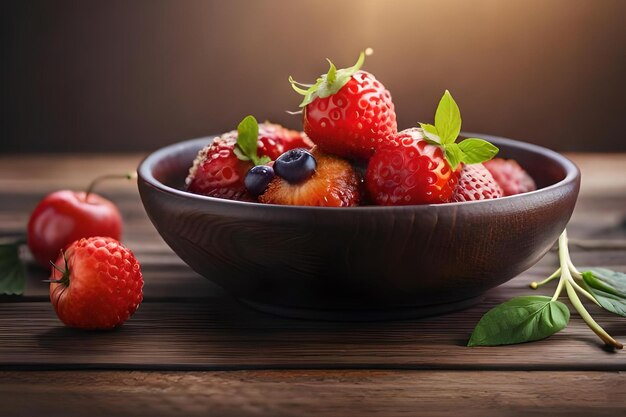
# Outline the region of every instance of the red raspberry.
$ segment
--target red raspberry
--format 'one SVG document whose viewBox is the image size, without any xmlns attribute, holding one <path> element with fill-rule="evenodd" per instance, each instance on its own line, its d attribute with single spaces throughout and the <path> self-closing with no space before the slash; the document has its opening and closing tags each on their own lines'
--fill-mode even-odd
<svg viewBox="0 0 626 417">
<path fill-rule="evenodd" d="M 105 237 L 92 237 L 87 239 L 81 239 L 71 244 L 68 248 L 58 259 L 51 272 L 50 299 L 60 320 L 68 326 L 85 329 L 109 329 L 121 325 L 136 311 L 143 298 L 143 279 L 139 264 L 132 252 L 114 239 Z"/>
</svg>

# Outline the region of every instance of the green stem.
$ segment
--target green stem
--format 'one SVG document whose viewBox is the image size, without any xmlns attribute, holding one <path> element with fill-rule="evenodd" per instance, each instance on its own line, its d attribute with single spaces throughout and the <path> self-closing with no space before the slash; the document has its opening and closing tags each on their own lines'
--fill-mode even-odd
<svg viewBox="0 0 626 417">
<path fill-rule="evenodd" d="M 532 289 L 536 289 L 550 282 L 555 279 L 560 277 L 561 273 L 561 268 L 559 267 L 554 273 L 547 278 L 539 282 L 534 281 L 529 284 Z"/>
<path fill-rule="evenodd" d="M 570 300 L 575 309 L 585 322 L 598 336 L 602 340 L 608 345 L 612 346 L 617 349 L 622 349 L 623 345 L 607 333 L 591 316 L 585 308 L 579 298 L 574 288 L 568 279 L 565 284 L 566 289 Z"/>
<path fill-rule="evenodd" d="M 87 202 L 89 196 L 92 192 L 95 187 L 101 182 L 106 180 L 115 179 L 122 179 L 131 180 L 137 177 L 135 172 L 129 172 L 125 174 L 116 174 L 104 175 L 97 178 L 92 181 L 89 185 L 85 193 L 85 202 Z"/>
</svg>

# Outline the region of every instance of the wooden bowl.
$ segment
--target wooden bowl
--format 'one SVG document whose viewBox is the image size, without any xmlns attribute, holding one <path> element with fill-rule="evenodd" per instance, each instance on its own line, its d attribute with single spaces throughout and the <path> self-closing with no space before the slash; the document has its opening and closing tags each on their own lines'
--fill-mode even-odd
<svg viewBox="0 0 626 417">
<path fill-rule="evenodd" d="M 347 320 L 368 320 L 412 317 L 436 314 L 465 307 L 479 300 L 486 291 L 509 280 L 535 264 L 552 246 L 570 219 L 578 195 L 580 174 L 576 166 L 560 154 L 535 145 L 486 135 L 471 134 L 489 140 L 501 149 L 500 156 L 517 160 L 537 182 L 538 191 L 486 201 L 421 206 L 332 208 L 282 206 L 224 200 L 184 192 L 184 179 L 197 152 L 213 139 L 209 137 L 182 142 L 160 149 L 146 158 L 138 168 L 140 193 L 146 212 L 165 242 L 195 271 L 226 289 L 229 293 L 258 309 L 292 317 Z"/>
</svg>

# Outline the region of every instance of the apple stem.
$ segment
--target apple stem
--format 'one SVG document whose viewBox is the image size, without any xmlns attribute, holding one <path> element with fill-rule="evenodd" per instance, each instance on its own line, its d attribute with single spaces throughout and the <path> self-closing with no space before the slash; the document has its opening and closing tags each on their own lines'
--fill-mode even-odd
<svg viewBox="0 0 626 417">
<path fill-rule="evenodd" d="M 85 193 L 85 202 L 87 202 L 89 196 L 93 190 L 100 182 L 112 179 L 122 179 L 131 180 L 136 178 L 136 172 L 129 172 L 124 174 L 111 174 L 105 175 L 98 177 L 91 182 L 88 187 Z"/>
</svg>

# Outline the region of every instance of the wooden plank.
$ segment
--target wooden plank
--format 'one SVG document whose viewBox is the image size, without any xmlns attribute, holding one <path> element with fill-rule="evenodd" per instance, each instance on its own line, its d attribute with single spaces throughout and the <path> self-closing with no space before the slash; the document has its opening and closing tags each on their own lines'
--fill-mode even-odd
<svg viewBox="0 0 626 417">
<path fill-rule="evenodd" d="M 225 292 L 221 288 L 194 272 L 172 253 L 170 249 L 164 246 L 157 251 L 153 252 L 134 251 L 141 264 L 145 282 L 144 289 L 144 302 L 149 302 L 182 299 L 188 300 L 195 299 L 201 299 L 224 296 Z M 558 256 L 556 251 L 551 251 L 533 267 L 519 276 L 500 287 L 502 291 L 501 297 L 513 297 L 529 291 L 528 286 L 530 282 L 540 280 L 550 275 L 558 266 Z M 576 249 L 572 251 L 572 256 L 576 264 L 582 266 L 602 266 L 626 273 L 626 248 L 617 250 L 584 250 Z M 48 300 L 48 291 L 49 285 L 43 282 L 50 272 L 29 262 L 25 295 L 20 297 L 0 297 L 0 301 L 23 302 L 44 301 Z"/>
<path fill-rule="evenodd" d="M 134 317 L 119 329 L 109 332 L 83 332 L 65 328 L 57 319 L 49 302 L 0 303 L 0 368 L 40 369 L 51 368 L 179 369 L 195 369 L 218 370 L 222 369 L 327 368 L 444 369 L 541 370 L 626 370 L 626 353 L 605 351 L 596 337 L 574 313 L 568 328 L 549 339 L 530 344 L 491 348 L 469 348 L 465 345 L 474 326 L 487 310 L 520 291 L 501 287 L 492 291 L 484 302 L 466 310 L 442 316 L 416 320 L 371 323 L 329 322 L 294 320 L 258 313 L 225 296 L 182 303 L 144 303 Z M 626 341 L 626 320 L 590 307 L 599 323 L 617 338 Z M 548 289 L 537 292 L 547 294 Z"/>
<path fill-rule="evenodd" d="M 225 416 L 315 416 L 383 416 L 390 417 L 412 415 L 447 416 L 585 416 L 616 416 L 625 414 L 626 376 L 622 373 L 576 372 L 555 372 L 405 371 L 400 372 L 378 371 L 332 371 L 308 370 L 300 371 L 177 372 L 0 372 L 0 396 L 4 415 L 17 417 L 38 415 L 72 417 L 85 415 L 87 409 L 92 417 L 121 415 L 196 416 L 214 415 Z"/>
</svg>

